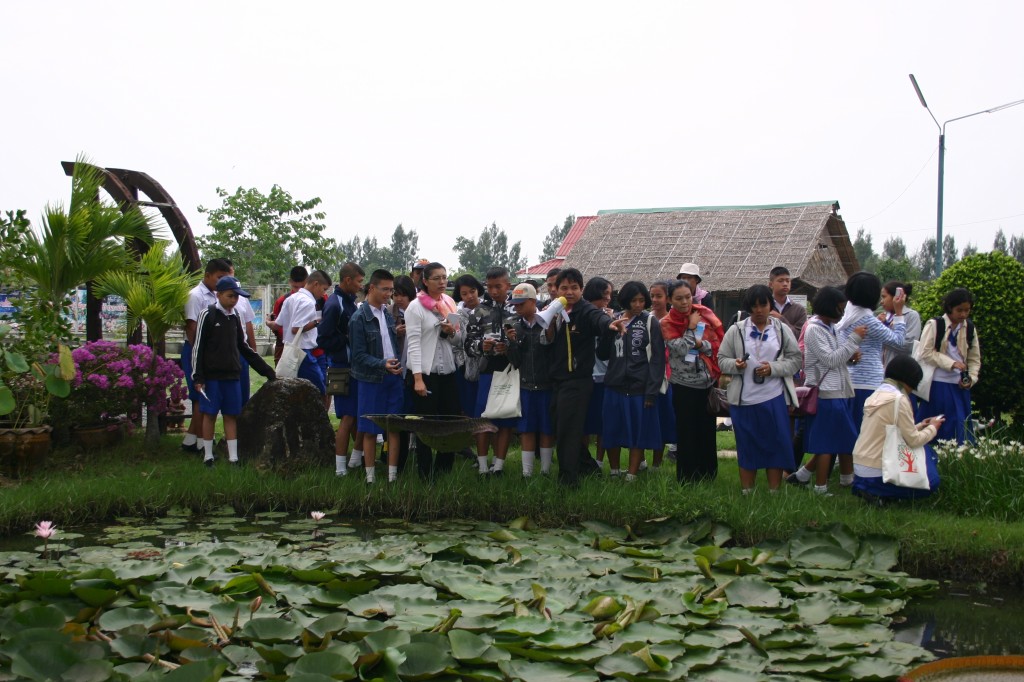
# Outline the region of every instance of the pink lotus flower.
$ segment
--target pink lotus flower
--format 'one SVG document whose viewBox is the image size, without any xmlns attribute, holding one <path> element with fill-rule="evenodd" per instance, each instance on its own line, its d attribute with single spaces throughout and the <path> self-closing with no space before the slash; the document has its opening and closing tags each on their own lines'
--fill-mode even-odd
<svg viewBox="0 0 1024 682">
<path fill-rule="evenodd" d="M 47 540 L 51 538 L 55 533 L 57 529 L 53 522 L 49 521 L 41 521 L 35 525 L 35 535 L 40 538 Z"/>
<path fill-rule="evenodd" d="M 314 511 L 310 514 L 314 521 L 318 522 L 323 519 L 327 515 L 323 512 L 319 511 Z"/>
</svg>

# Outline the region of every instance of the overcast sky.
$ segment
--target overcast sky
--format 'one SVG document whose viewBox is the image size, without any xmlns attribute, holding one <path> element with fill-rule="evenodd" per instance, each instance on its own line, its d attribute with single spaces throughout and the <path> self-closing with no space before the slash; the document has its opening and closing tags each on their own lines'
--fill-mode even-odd
<svg viewBox="0 0 1024 682">
<path fill-rule="evenodd" d="M 173 195 L 198 235 L 207 229 L 197 205 L 217 205 L 215 188 L 282 186 L 298 198 L 322 197 L 331 238 L 371 234 L 386 243 L 398 222 L 419 232 L 421 255 L 456 267 L 452 245 L 459 234 L 474 237 L 493 220 L 536 262 L 544 235 L 568 214 L 587 215 L 602 209 L 679 206 L 746 205 L 838 200 L 852 238 L 861 226 L 873 234 L 876 247 L 898 233 L 914 251 L 935 229 L 938 130 L 914 93 L 907 74 L 914 72 L 938 122 L 1024 98 L 1024 59 L 1019 48 L 1024 2 L 827 2 L 360 2 L 99 2 L 5 2 L 0 9 L 3 108 L 0 210 L 26 208 L 35 222 L 46 202 L 66 199 L 70 186 L 58 163 L 85 152 L 95 164 L 147 171 Z M 947 130 L 945 226 L 961 250 L 968 240 L 988 251 L 997 229 L 1024 236 L 1024 106 L 951 123 Z"/>
</svg>

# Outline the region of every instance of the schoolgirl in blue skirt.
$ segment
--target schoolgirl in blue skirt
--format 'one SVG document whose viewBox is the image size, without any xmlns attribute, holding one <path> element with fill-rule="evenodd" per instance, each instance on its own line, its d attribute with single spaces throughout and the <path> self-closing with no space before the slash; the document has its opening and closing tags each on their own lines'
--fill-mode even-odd
<svg viewBox="0 0 1024 682">
<path fill-rule="evenodd" d="M 854 327 L 844 342 L 836 333 L 835 324 L 842 316 L 846 301 L 845 295 L 835 287 L 823 287 L 813 299 L 814 316 L 809 320 L 804 333 L 804 358 L 805 386 L 818 386 L 818 399 L 817 414 L 807 417 L 804 439 L 804 451 L 815 456 L 786 479 L 791 483 L 806 484 L 815 473 L 815 492 L 827 495 L 827 483 L 834 455 L 838 455 L 841 475 L 840 484 L 846 486 L 853 484 L 853 469 L 852 454 L 858 431 L 853 419 L 853 401 L 854 391 L 845 365 L 856 352 L 867 331 L 867 326 Z"/>
<path fill-rule="evenodd" d="M 593 386 L 587 407 L 584 434 L 584 449 L 588 449 L 591 436 L 595 437 L 595 458 L 599 464 L 604 461 L 606 451 L 602 437 L 604 393 L 604 379 L 607 369 L 607 352 L 602 360 L 601 354 L 595 352 L 595 359 L 592 374 Z M 612 283 L 599 275 L 588 279 L 582 293 L 582 299 L 611 315 L 610 305 L 612 293 Z M 618 459 L 611 466 L 611 475 L 616 476 L 620 473 Z M 594 341 L 596 349 L 600 347 L 601 338 Z"/>
<path fill-rule="evenodd" d="M 732 376 L 727 392 L 736 440 L 742 490 L 745 495 L 753 491 L 757 470 L 765 468 L 770 490 L 777 491 L 782 479 L 782 470 L 792 465 L 793 458 L 789 424 L 788 405 L 797 403 L 792 377 L 800 368 L 802 357 L 796 340 L 786 324 L 770 317 L 773 295 L 766 285 L 755 285 L 744 293 L 742 307 L 749 317 L 731 326 L 727 332 L 720 348 L 718 358 L 722 373 Z"/>
<path fill-rule="evenodd" d="M 629 468 L 626 480 L 635 480 L 645 450 L 660 448 L 663 442 L 659 423 L 657 402 L 665 376 L 665 349 L 659 322 L 646 310 L 652 301 L 645 285 L 635 280 L 623 284 L 617 299 L 624 312 L 619 319 L 620 333 L 612 342 L 605 381 L 602 438 L 612 464 L 618 461 L 620 448 L 629 448 Z"/>
<path fill-rule="evenodd" d="M 924 325 L 920 345 L 920 362 L 935 367 L 928 399 L 920 402 L 917 411 L 917 420 L 940 415 L 946 416 L 936 436 L 940 440 L 954 440 L 961 445 L 966 440 L 974 440 L 971 424 L 971 388 L 977 383 L 981 365 L 981 353 L 976 329 L 969 319 L 974 300 L 970 290 L 958 288 L 949 292 L 943 300 L 944 316 L 930 320 Z"/>
</svg>

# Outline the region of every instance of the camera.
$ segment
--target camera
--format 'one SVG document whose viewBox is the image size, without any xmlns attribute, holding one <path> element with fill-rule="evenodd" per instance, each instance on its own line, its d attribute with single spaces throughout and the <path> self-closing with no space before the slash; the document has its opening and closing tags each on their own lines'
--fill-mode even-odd
<svg viewBox="0 0 1024 682">
<path fill-rule="evenodd" d="M 972 384 L 972 380 L 968 371 L 963 369 L 960 373 L 960 381 L 961 385 L 965 386 L 969 386 Z"/>
</svg>

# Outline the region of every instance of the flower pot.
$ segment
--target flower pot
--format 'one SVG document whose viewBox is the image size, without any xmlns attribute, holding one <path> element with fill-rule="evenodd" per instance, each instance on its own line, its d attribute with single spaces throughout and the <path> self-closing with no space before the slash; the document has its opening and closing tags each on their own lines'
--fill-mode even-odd
<svg viewBox="0 0 1024 682">
<path fill-rule="evenodd" d="M 9 478 L 22 478 L 30 475 L 44 463 L 51 447 L 51 426 L 46 426 L 27 428 L 6 428 L 0 429 L 0 473 Z"/>
<path fill-rule="evenodd" d="M 94 450 L 112 446 L 120 442 L 123 437 L 123 429 L 120 427 L 114 429 L 110 429 L 106 426 L 93 426 L 89 427 L 76 427 L 71 431 L 72 441 L 86 450 Z"/>
</svg>

